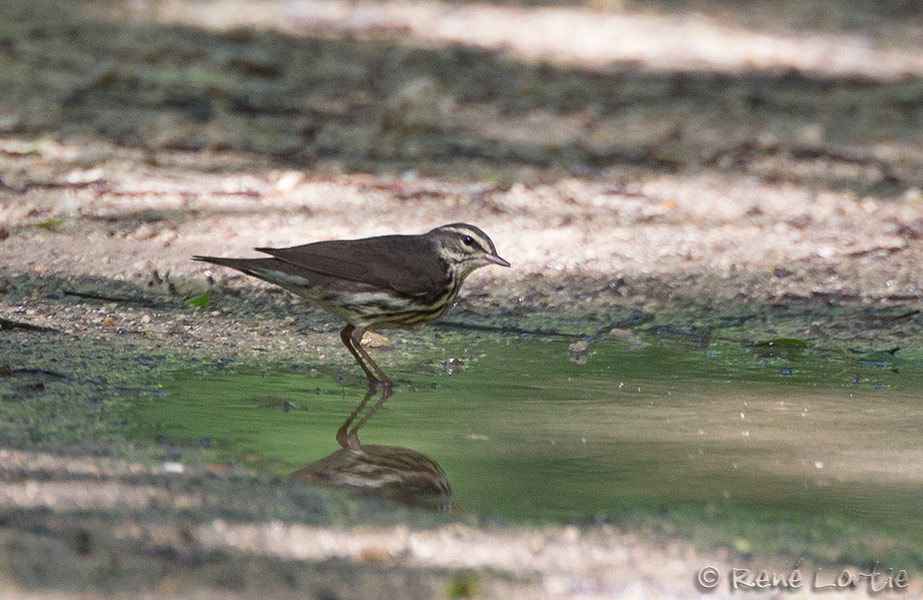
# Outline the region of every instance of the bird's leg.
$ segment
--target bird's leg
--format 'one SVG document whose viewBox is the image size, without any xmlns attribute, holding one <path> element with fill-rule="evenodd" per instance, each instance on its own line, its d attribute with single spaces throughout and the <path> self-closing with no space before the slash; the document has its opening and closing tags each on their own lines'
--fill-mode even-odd
<svg viewBox="0 0 923 600">
<path fill-rule="evenodd" d="M 394 386 L 392 380 L 385 374 L 361 345 L 361 340 L 364 330 L 358 330 L 354 326 L 349 334 L 351 339 L 353 348 L 360 354 L 365 361 L 374 371 L 382 385 L 383 390 L 387 391 L 389 396 Z M 367 366 L 363 366 L 367 375 L 372 378 Z M 347 332 L 345 327 L 341 333 L 341 337 Z M 363 361 L 354 354 L 360 363 Z"/>
<path fill-rule="evenodd" d="M 356 418 L 362 411 L 370 399 L 377 391 L 377 386 L 374 382 L 370 382 L 368 389 L 363 399 L 355 408 L 337 432 L 336 439 L 342 448 L 358 450 L 361 447 L 356 430 L 349 431 L 349 427 Z"/>
<path fill-rule="evenodd" d="M 374 406 L 361 418 L 353 428 L 349 430 L 346 438 L 347 441 L 354 440 L 358 449 L 358 431 L 382 406 L 392 393 L 392 386 L 383 384 L 381 396 Z M 367 394 L 361 406 L 371 397 L 371 394 Z M 349 427 L 347 422 L 343 427 Z M 338 432 L 338 439 L 339 441 L 340 432 Z"/>
<path fill-rule="evenodd" d="M 362 354 L 374 365 L 374 363 L 368 355 L 354 339 L 356 333 L 360 341 L 363 331 L 357 329 L 352 324 L 347 324 L 340 332 L 341 340 L 364 372 L 367 378 L 369 386 L 369 390 L 374 390 L 379 382 L 363 360 Z M 357 349 L 361 349 L 361 354 Z M 376 367 L 376 371 L 380 370 Z"/>
<path fill-rule="evenodd" d="M 384 373 L 361 345 L 361 339 L 363 331 L 348 323 L 340 332 L 341 339 L 367 377 L 368 383 L 366 395 L 338 430 L 335 437 L 342 448 L 359 449 L 361 445 L 358 438 L 358 430 L 377 412 L 393 392 L 393 382 Z M 350 429 L 351 425 L 362 411 L 370 399 L 377 391 L 380 382 L 382 390 L 382 395 L 373 407 Z M 374 373 L 369 367 L 369 365 L 374 369 Z"/>
</svg>

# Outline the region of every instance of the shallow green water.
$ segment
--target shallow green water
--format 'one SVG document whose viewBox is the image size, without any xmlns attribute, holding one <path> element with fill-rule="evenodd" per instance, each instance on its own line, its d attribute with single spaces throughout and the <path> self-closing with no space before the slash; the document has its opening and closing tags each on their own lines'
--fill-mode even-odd
<svg viewBox="0 0 923 600">
<path fill-rule="evenodd" d="M 459 510 L 513 522 L 589 522 L 611 520 L 733 547 L 744 553 L 782 553 L 822 560 L 897 561 L 895 569 L 923 565 L 923 368 L 920 361 L 902 361 L 886 354 L 861 356 L 808 349 L 750 348 L 720 342 L 707 348 L 650 346 L 634 351 L 617 342 L 591 343 L 585 364 L 567 351 L 567 342 L 456 335 L 441 342 L 439 355 L 460 357 L 464 368 L 454 376 L 427 364 L 402 373 L 387 352 L 377 352 L 381 364 L 398 381 L 398 391 L 360 432 L 362 443 L 407 447 L 435 459 L 447 472 Z M 365 391 L 357 368 L 343 374 L 344 385 L 328 374 L 308 376 L 310 365 L 232 365 L 192 368 L 163 383 L 163 395 L 136 405 L 133 418 L 142 424 L 138 435 L 155 436 L 182 447 L 208 445 L 226 460 L 253 461 L 285 474 L 338 450 L 333 434 Z"/>
</svg>

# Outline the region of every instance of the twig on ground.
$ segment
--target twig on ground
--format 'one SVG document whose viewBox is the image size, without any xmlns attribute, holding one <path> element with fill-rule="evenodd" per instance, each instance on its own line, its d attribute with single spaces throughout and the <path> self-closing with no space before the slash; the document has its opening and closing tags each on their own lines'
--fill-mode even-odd
<svg viewBox="0 0 923 600">
<path fill-rule="evenodd" d="M 35 325 L 28 323 L 16 321 L 0 318 L 0 329 L 21 329 L 35 331 L 53 332 L 58 333 L 60 332 L 55 329 L 47 327 Z"/>
<path fill-rule="evenodd" d="M 154 306 L 153 302 L 144 298 L 131 298 L 111 296 L 93 293 L 87 293 L 70 290 L 63 290 L 63 295 L 77 297 L 94 300 L 119 303 L 129 303 L 140 304 L 146 306 Z"/>
</svg>

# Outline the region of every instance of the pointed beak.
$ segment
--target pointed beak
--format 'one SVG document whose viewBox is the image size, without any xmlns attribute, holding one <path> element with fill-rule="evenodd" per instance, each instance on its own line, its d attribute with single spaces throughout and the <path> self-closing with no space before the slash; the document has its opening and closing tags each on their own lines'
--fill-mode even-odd
<svg viewBox="0 0 923 600">
<path fill-rule="evenodd" d="M 511 267 L 510 263 L 496 254 L 485 254 L 484 258 L 491 263 L 499 265 L 505 267 Z"/>
</svg>

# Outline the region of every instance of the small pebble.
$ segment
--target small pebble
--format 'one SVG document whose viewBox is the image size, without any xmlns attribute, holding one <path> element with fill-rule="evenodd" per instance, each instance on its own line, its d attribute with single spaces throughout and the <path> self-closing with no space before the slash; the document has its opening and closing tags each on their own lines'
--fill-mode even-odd
<svg viewBox="0 0 923 600">
<path fill-rule="evenodd" d="M 295 189 L 300 185 L 305 182 L 306 178 L 303 172 L 292 170 L 294 171 L 288 171 L 281 175 L 275 185 L 276 191 L 283 192 L 289 192 Z"/>
<path fill-rule="evenodd" d="M 131 238 L 137 240 L 146 240 L 152 238 L 156 233 L 154 229 L 150 225 L 145 223 L 136 228 L 130 235 Z"/>
<path fill-rule="evenodd" d="M 587 342 L 583 340 L 581 340 L 568 345 L 568 360 L 582 366 L 587 363 L 588 357 L 588 350 L 589 346 Z"/>
<path fill-rule="evenodd" d="M 177 232 L 169 229 L 165 229 L 156 236 L 156 240 L 164 245 L 168 245 L 174 241 L 178 238 Z"/>
<path fill-rule="evenodd" d="M 609 336 L 615 339 L 623 342 L 627 344 L 630 350 L 637 350 L 646 347 L 648 344 L 634 335 L 634 333 L 629 329 L 624 329 L 614 328 L 609 331 Z"/>
<path fill-rule="evenodd" d="M 388 349 L 393 348 L 393 344 L 388 337 L 375 332 L 367 331 L 362 338 L 362 345 L 371 348 Z"/>
<path fill-rule="evenodd" d="M 359 560 L 368 563 L 383 563 L 387 561 L 391 558 L 390 554 L 386 548 L 379 546 L 370 546 L 362 549 L 359 553 Z"/>
<path fill-rule="evenodd" d="M 584 353 L 588 351 L 589 346 L 587 342 L 583 340 L 581 340 L 568 345 L 568 351 L 572 353 Z"/>
</svg>

